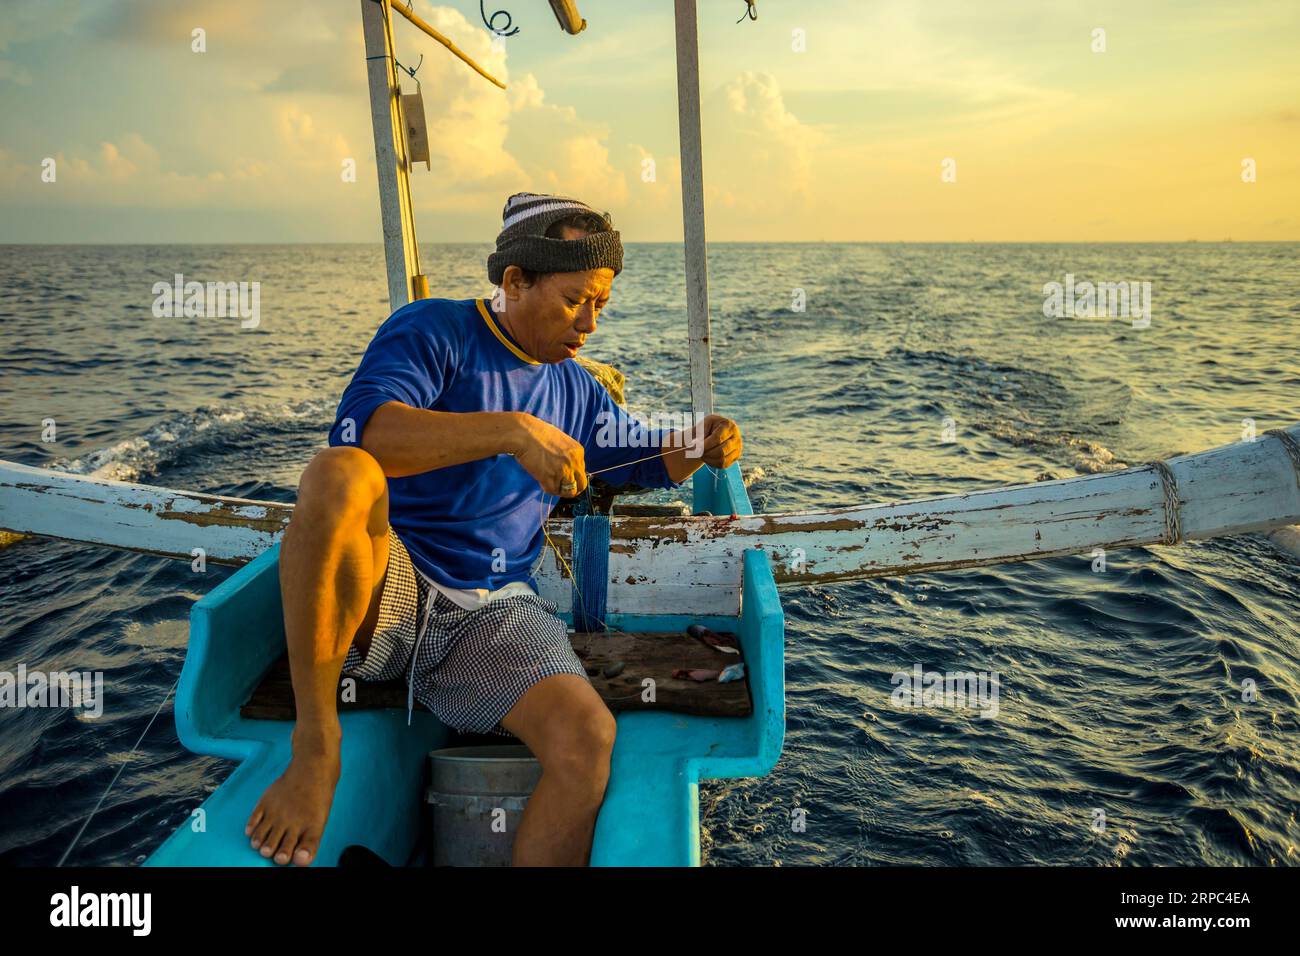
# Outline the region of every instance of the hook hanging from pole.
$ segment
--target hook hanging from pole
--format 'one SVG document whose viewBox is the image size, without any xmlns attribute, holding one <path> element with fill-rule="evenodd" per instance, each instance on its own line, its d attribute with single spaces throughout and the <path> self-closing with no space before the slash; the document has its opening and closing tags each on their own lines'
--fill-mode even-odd
<svg viewBox="0 0 1300 956">
<path fill-rule="evenodd" d="M 484 0 L 480 0 L 480 13 L 485 26 L 496 36 L 507 37 L 513 36 L 520 32 L 520 27 L 512 27 L 512 15 L 504 9 L 500 9 L 493 12 L 490 17 L 485 13 Z M 495 22 L 499 16 L 505 16 L 505 25 L 500 28 L 496 27 Z"/>
<path fill-rule="evenodd" d="M 402 64 L 394 56 L 393 60 L 397 68 L 408 74 L 411 78 L 416 80 L 418 89 L 419 82 L 416 75 L 422 64 L 424 54 L 420 54 L 420 58 L 415 68 L 409 68 Z"/>
</svg>

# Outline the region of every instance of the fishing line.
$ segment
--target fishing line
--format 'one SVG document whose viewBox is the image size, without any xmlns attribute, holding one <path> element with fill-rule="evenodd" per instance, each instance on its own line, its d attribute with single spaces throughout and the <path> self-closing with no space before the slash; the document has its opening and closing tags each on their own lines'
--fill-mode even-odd
<svg viewBox="0 0 1300 956">
<path fill-rule="evenodd" d="M 676 448 L 670 448 L 662 452 L 639 459 L 600 469 L 593 471 L 587 473 L 589 477 L 595 475 L 625 467 L 642 462 L 662 457 L 676 450 Z M 590 490 L 590 484 L 587 489 Z"/>
<path fill-rule="evenodd" d="M 408 74 L 411 78 L 416 80 L 418 89 L 419 83 L 416 74 L 422 65 L 423 55 L 420 55 L 420 59 L 415 68 L 410 68 L 401 63 L 397 59 L 395 55 L 380 54 L 378 55 L 364 57 L 368 61 L 382 59 L 391 59 L 397 68 Z"/>
<path fill-rule="evenodd" d="M 673 446 L 659 453 L 642 458 L 589 472 L 588 477 L 625 467 L 634 464 L 659 458 L 678 450 L 678 447 L 684 448 L 687 446 Z M 704 467 L 708 468 L 714 475 L 715 479 L 718 477 L 719 473 L 705 463 Z"/>
<path fill-rule="evenodd" d="M 61 868 L 84 833 L 93 818 L 101 807 L 127 765 L 138 750 L 140 745 L 163 708 L 174 692 L 180 680 L 179 676 L 161 702 L 128 755 L 120 766 L 101 797 L 74 837 L 68 848 L 60 858 L 56 866 Z"/>
</svg>

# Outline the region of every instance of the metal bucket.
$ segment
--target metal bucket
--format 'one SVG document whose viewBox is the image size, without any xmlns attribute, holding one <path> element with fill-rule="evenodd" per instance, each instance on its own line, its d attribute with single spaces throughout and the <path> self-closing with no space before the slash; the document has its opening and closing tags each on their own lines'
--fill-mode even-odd
<svg viewBox="0 0 1300 956">
<path fill-rule="evenodd" d="M 434 866 L 506 866 L 510 865 L 513 840 L 525 806 L 541 775 L 541 765 L 524 745 L 491 745 L 447 748 L 430 752 L 431 783 L 426 794 L 431 820 L 431 858 Z"/>
</svg>

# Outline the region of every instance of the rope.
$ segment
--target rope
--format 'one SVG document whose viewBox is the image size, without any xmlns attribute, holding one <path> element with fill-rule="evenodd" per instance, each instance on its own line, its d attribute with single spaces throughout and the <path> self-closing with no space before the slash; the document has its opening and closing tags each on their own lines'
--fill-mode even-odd
<svg viewBox="0 0 1300 956">
<path fill-rule="evenodd" d="M 365 57 L 365 61 L 369 61 L 382 59 L 386 60 L 391 59 L 397 68 L 412 78 L 416 80 L 417 89 L 421 88 L 416 74 L 422 65 L 423 58 L 423 54 L 420 55 L 420 59 L 415 68 L 409 68 L 400 62 L 395 55 L 380 54 L 378 55 Z"/>
<path fill-rule="evenodd" d="M 593 471 L 588 473 L 588 477 L 625 467 L 630 465 L 662 457 L 677 449 L 668 447 L 665 451 L 628 462 L 621 463 L 617 465 Z"/>
<path fill-rule="evenodd" d="M 1163 461 L 1154 461 L 1149 464 L 1161 481 L 1164 508 L 1165 528 L 1164 544 L 1175 545 L 1184 540 L 1181 524 L 1181 506 L 1176 479 L 1168 465 Z M 1300 443 L 1284 429 L 1270 429 L 1263 434 L 1278 439 L 1291 462 L 1298 485 L 1300 485 Z"/>
<path fill-rule="evenodd" d="M 1300 485 L 1300 443 L 1288 431 L 1281 429 L 1272 429 L 1265 432 L 1265 435 L 1271 436 L 1279 440 L 1290 459 L 1296 474 L 1297 484 Z"/>
<path fill-rule="evenodd" d="M 1163 544 L 1176 545 L 1183 540 L 1181 527 L 1180 504 L 1176 479 L 1166 462 L 1162 461 L 1153 461 L 1148 464 L 1160 479 L 1163 497 L 1165 532 Z"/>
<path fill-rule="evenodd" d="M 161 702 L 128 755 L 120 766 L 97 803 L 79 829 L 68 848 L 60 858 L 56 866 L 62 867 L 80 840 L 92 820 L 117 782 L 126 766 L 137 751 L 161 711 L 174 692 L 179 682 L 179 675 L 176 681 Z"/>
</svg>

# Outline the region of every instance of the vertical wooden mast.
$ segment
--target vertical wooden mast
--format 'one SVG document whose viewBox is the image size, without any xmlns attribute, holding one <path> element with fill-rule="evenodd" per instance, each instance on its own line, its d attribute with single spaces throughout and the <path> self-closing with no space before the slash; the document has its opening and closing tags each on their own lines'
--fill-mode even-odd
<svg viewBox="0 0 1300 956">
<path fill-rule="evenodd" d="M 688 336 L 692 405 L 696 417 L 713 413 L 713 398 L 710 347 L 710 329 L 704 211 L 696 1 L 692 0 L 675 0 L 675 22 L 677 79 L 688 324 Z"/>
<path fill-rule="evenodd" d="M 388 283 L 390 309 L 396 310 L 414 299 L 427 296 L 427 286 L 420 271 L 409 179 L 409 167 L 399 95 L 400 86 L 392 39 L 389 0 L 360 0 L 362 15 L 370 101 L 375 147 L 379 194 Z"/>
</svg>

